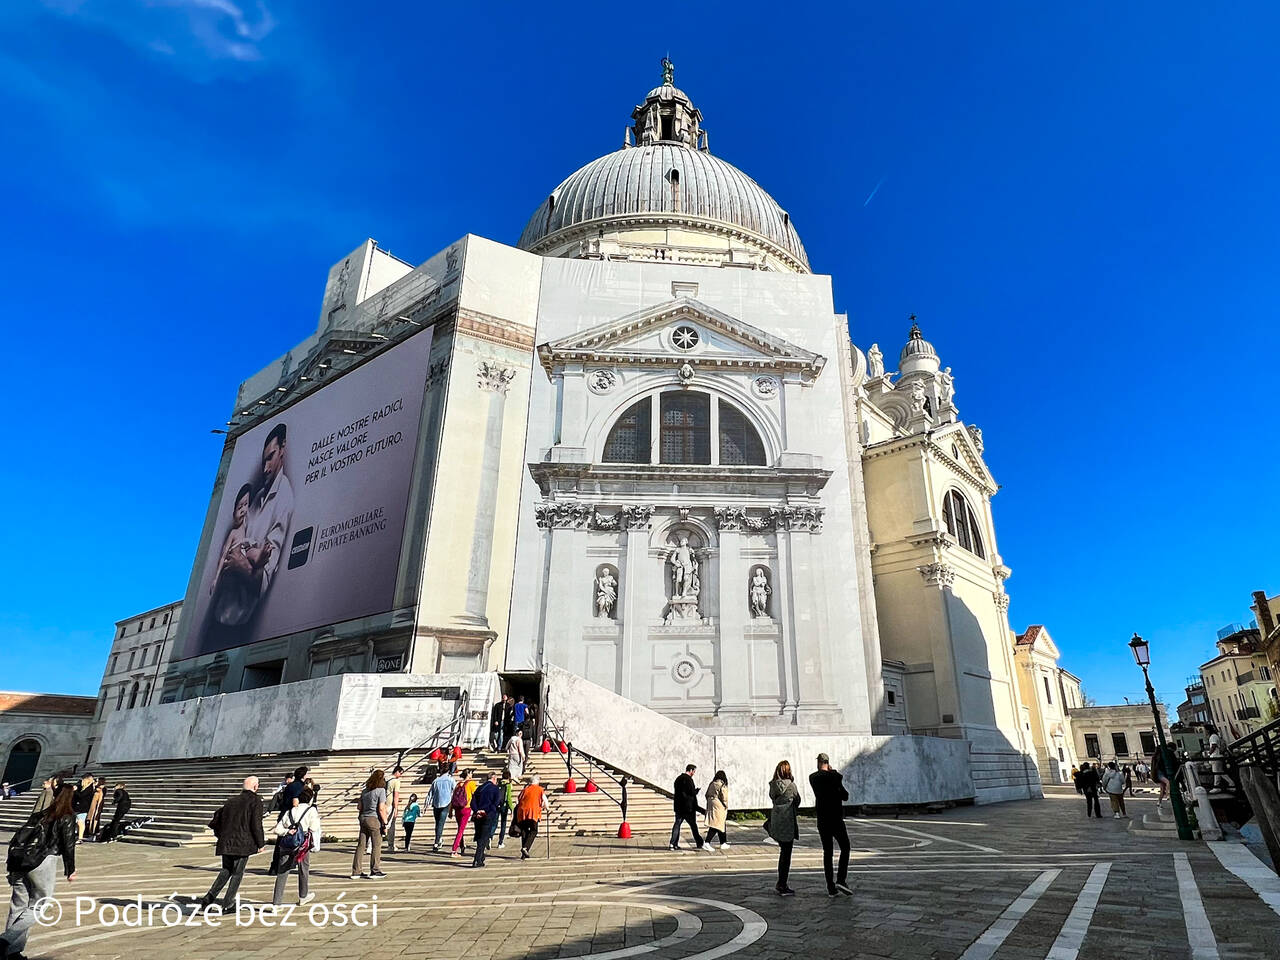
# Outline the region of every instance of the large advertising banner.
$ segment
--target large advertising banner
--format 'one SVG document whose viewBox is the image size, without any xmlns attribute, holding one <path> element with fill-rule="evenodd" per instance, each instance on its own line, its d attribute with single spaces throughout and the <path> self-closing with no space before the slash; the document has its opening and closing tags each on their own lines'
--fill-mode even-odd
<svg viewBox="0 0 1280 960">
<path fill-rule="evenodd" d="M 243 434 L 235 443 L 207 550 L 184 605 L 185 639 L 175 660 L 391 610 L 415 459 L 432 332 L 427 328 Z"/>
</svg>

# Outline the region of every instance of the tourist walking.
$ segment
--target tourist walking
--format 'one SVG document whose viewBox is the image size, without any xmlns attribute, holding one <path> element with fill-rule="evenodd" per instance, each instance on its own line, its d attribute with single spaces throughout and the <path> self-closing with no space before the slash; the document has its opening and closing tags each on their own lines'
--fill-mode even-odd
<svg viewBox="0 0 1280 960">
<path fill-rule="evenodd" d="M 504 693 L 501 699 L 493 704 L 490 714 L 490 726 L 489 745 L 490 749 L 496 750 L 501 748 L 503 726 L 502 721 L 508 698 Z"/>
<path fill-rule="evenodd" d="M 1123 769 L 1125 784 L 1125 791 L 1129 797 L 1135 796 L 1133 781 L 1133 771 L 1131 766 L 1126 764 Z"/>
<path fill-rule="evenodd" d="M 118 839 L 119 834 L 122 829 L 121 822 L 131 808 L 131 799 L 124 782 L 117 782 L 113 795 L 113 817 L 103 836 L 104 841 L 108 842 Z"/>
<path fill-rule="evenodd" d="M 381 869 L 382 837 L 390 812 L 387 794 L 385 772 L 381 769 L 374 769 L 367 781 L 359 799 L 359 833 L 354 850 L 351 879 L 380 879 L 386 876 Z M 369 844 L 370 872 L 364 873 L 364 857 L 366 845 Z"/>
<path fill-rule="evenodd" d="M 1109 798 L 1113 819 L 1118 819 L 1127 816 L 1124 804 L 1125 776 L 1118 768 L 1116 762 L 1110 761 L 1102 776 L 1102 785 Z"/>
<path fill-rule="evenodd" d="M 452 846 L 451 856 L 465 856 L 465 833 L 466 827 L 472 816 L 471 801 L 478 786 L 477 782 L 472 778 L 471 769 L 466 769 L 463 773 L 462 778 L 455 788 L 451 801 L 451 806 L 458 821 L 458 831 Z"/>
<path fill-rule="evenodd" d="M 52 806 L 55 795 L 55 782 L 53 778 L 47 778 L 42 782 L 41 791 L 34 807 L 33 812 L 42 812 Z"/>
<path fill-rule="evenodd" d="M 798 824 L 797 811 L 801 802 L 799 791 L 794 781 L 789 761 L 783 760 L 776 765 L 774 777 L 769 786 L 769 797 L 773 807 L 765 823 L 766 833 L 779 845 L 778 876 L 776 890 L 779 895 L 786 897 L 795 895 L 795 891 L 789 887 L 788 881 L 794 843 L 798 836 Z"/>
<path fill-rule="evenodd" d="M 76 878 L 75 852 L 76 840 L 76 816 L 73 809 L 74 791 L 69 785 L 61 789 L 47 808 L 35 811 L 10 840 L 6 864 L 8 881 L 11 886 L 10 909 L 4 930 L 0 937 L 0 957 L 18 958 L 23 956 L 30 928 L 43 919 L 36 914 L 40 903 L 53 895 L 56 881 L 57 860 L 61 858 L 66 879 L 72 883 Z"/>
<path fill-rule="evenodd" d="M 106 778 L 98 778 L 95 783 L 85 828 L 85 835 L 92 840 L 96 838 L 100 825 L 100 819 L 105 797 L 106 785 Z"/>
<path fill-rule="evenodd" d="M 1177 760 L 1173 754 L 1172 747 L 1166 746 L 1162 748 L 1158 747 L 1153 755 L 1151 763 L 1151 774 L 1153 779 L 1159 787 L 1159 795 L 1157 805 L 1158 811 L 1162 811 L 1164 802 L 1169 795 L 1173 778 L 1177 770 Z"/>
<path fill-rule="evenodd" d="M 670 850 L 678 850 L 682 824 L 687 823 L 691 830 L 698 850 L 704 849 L 704 840 L 699 832 L 696 818 L 698 792 L 692 776 L 697 770 L 695 763 L 686 765 L 685 772 L 675 779 L 673 787 L 673 807 L 675 816 L 670 839 Z"/>
<path fill-rule="evenodd" d="M 528 859 L 533 843 L 537 836 L 539 823 L 548 806 L 544 788 L 540 785 L 540 776 L 534 773 L 530 783 L 523 788 L 518 798 L 515 813 L 515 822 L 521 836 L 521 860 Z"/>
<path fill-rule="evenodd" d="M 524 743 L 521 732 L 517 731 L 507 742 L 507 765 L 511 778 L 518 780 L 522 777 L 526 759 Z"/>
<path fill-rule="evenodd" d="M 77 842 L 82 842 L 86 831 L 88 818 L 92 805 L 95 789 L 94 778 L 86 773 L 80 779 L 72 800 L 76 821 Z"/>
<path fill-rule="evenodd" d="M 1211 761 L 1212 782 L 1210 788 L 1211 792 L 1223 792 L 1234 789 L 1234 781 L 1227 775 L 1226 754 L 1219 735 L 1215 732 L 1210 738 L 1208 755 Z"/>
<path fill-rule="evenodd" d="M 1086 801 L 1086 817 L 1096 817 L 1101 818 L 1101 814 L 1098 795 L 1099 779 L 1098 772 L 1087 762 L 1083 762 L 1078 777 L 1078 782 Z"/>
<path fill-rule="evenodd" d="M 438 852 L 441 845 L 444 831 L 450 811 L 452 798 L 456 785 L 453 777 L 447 770 L 439 772 L 429 787 L 428 796 L 428 802 L 432 809 L 435 829 L 433 848 L 433 852 Z"/>
<path fill-rule="evenodd" d="M 421 814 L 421 808 L 416 794 L 410 794 L 402 819 L 404 831 L 404 849 L 407 853 L 410 849 L 412 835 L 417 820 Z"/>
<path fill-rule="evenodd" d="M 472 866 L 476 869 L 485 865 L 486 852 L 499 820 L 499 808 L 503 801 L 497 772 L 491 772 L 486 781 L 475 791 L 470 805 L 475 826 L 474 831 L 475 850 Z"/>
<path fill-rule="evenodd" d="M 504 702 L 504 706 L 502 722 L 502 735 L 500 743 L 505 744 L 514 735 L 516 730 L 515 715 L 515 702 L 508 696 Z"/>
<path fill-rule="evenodd" d="M 718 834 L 721 842 L 720 846 L 722 850 L 729 847 L 726 831 L 728 807 L 727 774 L 722 770 L 717 772 L 705 791 L 707 829 L 704 843 L 709 847 Z"/>
<path fill-rule="evenodd" d="M 398 765 L 392 770 L 392 776 L 387 783 L 387 790 L 389 811 L 386 823 L 387 852 L 394 852 L 395 838 L 395 826 L 397 818 L 397 812 L 403 810 L 401 790 L 403 767 Z"/>
<path fill-rule="evenodd" d="M 272 902 L 276 905 L 282 904 L 288 877 L 296 868 L 298 874 L 298 905 L 305 905 L 315 897 L 309 891 L 309 858 L 311 853 L 319 850 L 322 834 L 322 827 L 312 792 L 306 786 L 275 826 L 276 847 L 269 873 L 276 876 Z"/>
<path fill-rule="evenodd" d="M 1079 774 L 1079 768 L 1074 765 L 1071 768 L 1070 774 L 1071 780 L 1078 795 L 1081 794 L 1082 790 L 1078 780 Z"/>
<path fill-rule="evenodd" d="M 509 814 L 513 811 L 517 794 L 516 793 L 510 769 L 506 769 L 499 785 L 501 793 L 500 816 L 500 822 L 497 830 L 498 842 L 497 846 L 503 849 L 506 840 Z M 514 818 L 512 818 L 512 825 L 514 828 Z M 514 829 L 511 835 L 515 835 Z"/>
<path fill-rule="evenodd" d="M 249 857 L 264 851 L 266 844 L 262 825 L 264 814 L 263 803 L 258 794 L 259 779 L 255 775 L 244 779 L 241 793 L 224 803 L 214 814 L 209 824 L 217 839 L 216 853 L 221 859 L 221 868 L 208 892 L 196 902 L 203 910 L 216 900 L 219 893 L 226 885 L 226 892 L 221 902 L 223 914 L 238 908 L 237 895 Z"/>
<path fill-rule="evenodd" d="M 841 893 L 852 896 L 853 892 L 847 881 L 850 852 L 850 844 L 844 819 L 844 803 L 849 797 L 847 790 L 843 785 L 843 774 L 831 768 L 828 755 L 824 752 L 817 755 L 817 770 L 810 774 L 809 780 L 814 796 L 814 804 L 818 830 L 823 847 L 823 862 L 828 895 L 833 897 Z M 838 872 L 833 874 L 833 846 L 839 844 L 840 852 Z"/>
</svg>

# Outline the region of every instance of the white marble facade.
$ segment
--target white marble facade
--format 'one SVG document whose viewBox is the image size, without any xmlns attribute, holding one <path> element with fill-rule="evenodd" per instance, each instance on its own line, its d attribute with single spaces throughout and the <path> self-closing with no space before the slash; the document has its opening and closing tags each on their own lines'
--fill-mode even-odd
<svg viewBox="0 0 1280 960">
<path fill-rule="evenodd" d="M 506 669 L 560 665 L 614 692 L 697 727 L 792 726 L 870 733 L 867 668 L 857 577 L 840 375 L 832 363 L 844 325 L 836 321 L 827 277 L 650 264 L 545 259 L 537 324 L 538 355 L 532 385 Z"/>
</svg>

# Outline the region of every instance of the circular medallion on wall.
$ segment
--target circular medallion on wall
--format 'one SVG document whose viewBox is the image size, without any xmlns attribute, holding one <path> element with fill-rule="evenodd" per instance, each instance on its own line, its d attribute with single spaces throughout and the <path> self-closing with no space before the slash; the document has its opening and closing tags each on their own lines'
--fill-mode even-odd
<svg viewBox="0 0 1280 960">
<path fill-rule="evenodd" d="M 677 659 L 674 663 L 671 670 L 673 678 L 676 682 L 685 685 L 691 684 L 696 679 L 698 671 L 698 664 L 689 656 L 684 656 Z"/>
<path fill-rule="evenodd" d="M 615 370 L 603 368 L 589 371 L 586 378 L 588 387 L 594 394 L 605 394 L 612 390 L 619 382 L 619 377 Z"/>
<path fill-rule="evenodd" d="M 758 396 L 764 399 L 774 399 L 778 394 L 780 387 L 778 379 L 772 376 L 757 376 L 752 383 L 753 392 Z"/>
</svg>

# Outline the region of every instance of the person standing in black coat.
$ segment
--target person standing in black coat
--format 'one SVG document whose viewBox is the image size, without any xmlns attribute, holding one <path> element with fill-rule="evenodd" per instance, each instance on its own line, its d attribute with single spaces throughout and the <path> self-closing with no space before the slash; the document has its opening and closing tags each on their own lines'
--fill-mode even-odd
<svg viewBox="0 0 1280 960">
<path fill-rule="evenodd" d="M 113 795 L 113 806 L 114 810 L 113 817 L 102 837 L 103 841 L 107 842 L 118 838 L 121 822 L 128 813 L 131 807 L 131 799 L 124 782 L 118 782 Z"/>
<path fill-rule="evenodd" d="M 242 793 L 222 804 L 209 823 L 217 838 L 216 853 L 221 857 L 222 866 L 209 891 L 197 901 L 201 909 L 207 908 L 217 897 L 223 886 L 228 885 L 221 903 L 224 914 L 235 909 L 235 900 L 249 857 L 264 850 L 266 845 L 262 822 L 264 815 L 263 803 L 257 792 L 259 781 L 255 775 L 244 780 Z"/>
<path fill-rule="evenodd" d="M 824 852 L 824 870 L 829 897 L 842 893 L 852 896 L 853 892 L 847 882 L 850 853 L 850 844 L 844 819 L 843 803 L 849 796 L 842 782 L 842 774 L 832 769 L 826 752 L 817 755 L 817 770 L 811 774 L 809 779 L 814 796 L 817 825 Z M 836 842 L 841 847 L 838 875 L 833 875 L 833 847 Z"/>
<path fill-rule="evenodd" d="M 1077 782 L 1085 797 L 1087 817 L 1101 817 L 1098 793 L 1100 779 L 1097 770 L 1087 762 L 1082 764 Z"/>
<path fill-rule="evenodd" d="M 672 830 L 670 845 L 670 850 L 680 850 L 679 843 L 682 824 L 687 822 L 692 831 L 697 849 L 710 851 L 710 847 L 704 847 L 704 840 L 699 831 L 696 820 L 698 791 L 692 776 L 696 771 L 696 765 L 691 763 L 686 766 L 685 772 L 676 778 L 673 787 L 673 805 L 675 818 Z"/>
</svg>

